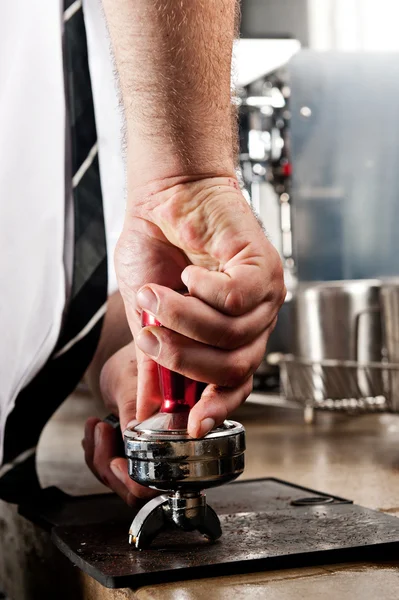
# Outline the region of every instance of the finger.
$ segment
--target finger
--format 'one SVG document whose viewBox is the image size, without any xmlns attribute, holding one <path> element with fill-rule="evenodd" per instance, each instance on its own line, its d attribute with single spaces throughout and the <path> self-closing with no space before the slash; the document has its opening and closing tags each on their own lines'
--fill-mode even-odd
<svg viewBox="0 0 399 600">
<path fill-rule="evenodd" d="M 270 261 L 267 256 L 257 263 L 251 264 L 242 264 L 226 267 L 223 272 L 219 271 L 211 271 L 203 267 L 191 265 L 185 268 L 182 274 L 182 280 L 191 295 L 202 300 L 222 313 L 237 316 L 245 314 L 263 302 L 269 302 L 273 310 L 277 311 L 283 303 L 286 292 L 283 280 L 283 271 L 281 262 L 274 248 L 269 243 L 268 253 Z"/>
<path fill-rule="evenodd" d="M 122 433 L 132 421 L 144 419 L 152 415 L 159 407 L 161 403 L 157 365 L 146 356 L 138 349 L 136 350 L 134 341 L 115 353 L 105 364 L 100 375 L 100 386 L 104 402 L 109 411 L 119 416 Z M 140 326 L 136 330 L 140 332 Z"/>
<path fill-rule="evenodd" d="M 154 315 L 163 326 L 194 340 L 217 347 L 227 349 L 234 349 L 249 343 L 255 339 L 268 327 L 275 316 L 276 309 L 270 302 L 263 302 L 248 313 L 239 317 L 235 317 L 223 314 L 196 297 L 181 294 L 163 286 L 151 284 L 140 289 L 137 295 L 137 301 L 140 307 Z"/>
<path fill-rule="evenodd" d="M 137 376 L 137 366 L 135 346 L 134 343 L 130 343 L 114 354 L 105 364 L 100 375 L 100 386 L 104 402 L 109 411 L 119 415 L 122 433 L 129 422 L 136 418 Z"/>
<path fill-rule="evenodd" d="M 160 408 L 162 401 L 162 397 L 159 384 L 158 367 L 156 363 L 143 353 L 137 345 L 136 340 L 141 330 L 141 318 L 138 311 L 129 304 L 125 302 L 126 311 L 134 339 L 137 370 L 136 395 L 134 402 L 128 399 L 122 400 L 122 393 L 118 391 L 116 394 L 122 433 L 132 421 L 142 421 L 153 415 Z"/>
<path fill-rule="evenodd" d="M 242 385 L 235 389 L 223 388 L 214 385 L 210 385 L 205 389 L 199 402 L 190 411 L 188 423 L 188 432 L 192 437 L 197 438 L 202 437 L 225 420 L 229 414 L 239 407 L 247 398 L 252 390 L 252 377 Z"/>
<path fill-rule="evenodd" d="M 250 377 L 259 365 L 264 355 L 268 336 L 268 330 L 259 336 L 254 342 L 235 350 L 229 351 L 215 348 L 192 340 L 163 327 L 144 327 L 137 337 L 136 342 L 140 349 L 162 366 L 195 380 L 227 387 L 236 387 L 240 385 Z"/>
<path fill-rule="evenodd" d="M 82 445 L 84 450 L 85 456 L 85 460 L 90 469 L 92 470 L 94 450 L 94 431 L 96 426 L 100 421 L 100 419 L 94 417 L 90 417 L 86 422 L 84 432 L 84 437 L 82 441 Z"/>
<path fill-rule="evenodd" d="M 126 459 L 115 457 L 117 449 L 117 434 L 111 426 L 103 422 L 96 424 L 94 440 L 95 443 L 93 456 L 92 469 L 94 473 L 101 481 L 115 492 L 126 502 L 130 505 L 135 504 L 138 498 L 149 496 L 148 490 L 130 479 L 121 479 L 118 474 L 123 470 L 127 473 L 127 463 Z M 111 463 L 115 462 L 117 468 L 111 469 Z"/>
<path fill-rule="evenodd" d="M 90 425 L 86 424 L 84 444 L 85 448 L 85 455 L 86 463 L 97 478 L 106 485 L 109 486 L 109 481 L 102 469 L 98 467 L 98 461 L 99 455 L 98 446 L 102 445 L 102 451 L 100 448 L 100 460 L 101 458 L 101 454 L 112 457 L 116 455 L 116 440 L 117 432 L 109 425 L 99 420 L 98 419 L 96 424 L 94 419 L 88 419 L 91 421 Z M 91 434 L 87 435 L 89 426 Z"/>
</svg>

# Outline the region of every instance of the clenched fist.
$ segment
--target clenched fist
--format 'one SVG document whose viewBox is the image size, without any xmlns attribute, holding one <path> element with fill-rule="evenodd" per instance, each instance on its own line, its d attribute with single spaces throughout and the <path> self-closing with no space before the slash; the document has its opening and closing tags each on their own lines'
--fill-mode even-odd
<svg viewBox="0 0 399 600">
<path fill-rule="evenodd" d="M 208 384 L 200 401 L 190 413 L 189 432 L 194 437 L 203 436 L 247 398 L 252 388 L 252 376 L 264 356 L 267 340 L 275 324 L 278 311 L 285 297 L 282 265 L 277 252 L 268 240 L 240 191 L 237 181 L 229 176 L 192 181 L 159 183 L 135 190 L 116 251 L 115 260 L 120 289 L 125 305 L 128 321 L 135 340 L 138 369 L 137 408 L 121 412 L 121 425 L 124 429 L 131 419 L 143 420 L 155 412 L 161 403 L 156 363 Z M 140 327 L 140 316 L 142 308 L 151 313 L 162 323 L 163 327 Z M 189 290 L 187 296 L 178 292 L 183 289 Z"/>
</svg>

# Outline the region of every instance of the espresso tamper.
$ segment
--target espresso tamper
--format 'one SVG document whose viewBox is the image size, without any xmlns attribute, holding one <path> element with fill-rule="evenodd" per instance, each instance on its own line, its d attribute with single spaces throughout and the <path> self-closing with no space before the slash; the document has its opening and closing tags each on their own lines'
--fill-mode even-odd
<svg viewBox="0 0 399 600">
<path fill-rule="evenodd" d="M 139 549 L 147 547 L 161 530 L 176 527 L 186 531 L 198 531 L 211 541 L 218 539 L 222 533 L 219 519 L 216 513 L 206 502 L 205 489 L 221 485 L 236 479 L 244 470 L 245 430 L 240 423 L 228 420 L 199 440 L 190 437 L 187 432 L 188 415 L 191 409 L 200 398 L 206 384 L 192 380 L 159 365 L 158 371 L 163 400 L 160 412 L 148 419 L 124 431 L 124 440 L 130 478 L 138 483 L 164 493 L 143 506 L 132 522 L 129 533 L 129 542 Z M 162 326 L 154 317 L 143 310 L 142 326 Z"/>
</svg>

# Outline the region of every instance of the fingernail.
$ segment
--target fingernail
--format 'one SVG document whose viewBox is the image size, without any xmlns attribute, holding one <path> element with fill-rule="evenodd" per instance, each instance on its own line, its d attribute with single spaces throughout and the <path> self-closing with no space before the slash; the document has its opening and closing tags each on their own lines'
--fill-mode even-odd
<svg viewBox="0 0 399 600">
<path fill-rule="evenodd" d="M 184 270 L 181 275 L 181 279 L 183 283 L 187 288 L 188 286 L 188 284 L 189 276 L 186 270 Z"/>
<path fill-rule="evenodd" d="M 152 357 L 157 358 L 159 354 L 160 348 L 160 344 L 158 338 L 152 332 L 147 330 L 141 331 L 136 339 L 136 342 L 139 348 L 146 354 Z"/>
<path fill-rule="evenodd" d="M 100 444 L 101 440 L 101 434 L 102 436 L 101 428 L 97 425 L 94 430 L 94 442 L 95 446 L 98 446 Z"/>
<path fill-rule="evenodd" d="M 111 470 L 116 477 L 121 481 L 123 482 L 124 480 L 123 473 L 121 469 L 116 464 L 112 463 L 110 463 L 110 466 Z"/>
<path fill-rule="evenodd" d="M 204 436 L 212 430 L 215 426 L 215 420 L 211 418 L 206 418 L 201 421 L 200 426 L 200 437 Z"/>
<path fill-rule="evenodd" d="M 141 308 L 147 310 L 153 314 L 156 315 L 158 311 L 158 299 L 154 292 L 153 292 L 151 288 L 147 287 L 142 287 L 138 292 L 136 298 L 138 303 Z"/>
</svg>

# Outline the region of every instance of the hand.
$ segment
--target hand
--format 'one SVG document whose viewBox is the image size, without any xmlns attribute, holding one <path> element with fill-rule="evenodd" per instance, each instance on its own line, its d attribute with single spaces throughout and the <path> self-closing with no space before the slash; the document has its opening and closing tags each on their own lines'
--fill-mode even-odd
<svg viewBox="0 0 399 600">
<path fill-rule="evenodd" d="M 118 446 L 120 446 L 120 432 L 115 430 L 108 424 L 97 418 L 91 418 L 86 422 L 84 437 L 82 444 L 84 449 L 86 463 L 97 478 L 116 493 L 127 503 L 133 506 L 154 496 L 155 492 L 144 487 L 131 480 L 128 474 L 126 458 L 118 456 Z M 101 372 L 100 381 L 101 391 L 107 410 L 120 417 L 125 423 L 136 411 L 137 372 L 134 343 L 130 343 L 114 354 L 105 364 Z"/>
<path fill-rule="evenodd" d="M 264 356 L 267 340 L 276 322 L 277 313 L 285 297 L 282 266 L 278 254 L 265 235 L 233 178 L 221 177 L 149 188 L 135 192 L 136 196 L 127 215 L 123 232 L 118 243 L 115 259 L 119 285 L 136 346 L 138 366 L 137 419 L 141 421 L 155 412 L 159 407 L 161 400 L 155 361 L 186 376 L 209 383 L 200 401 L 190 413 L 189 433 L 195 437 L 203 436 L 246 399 L 252 388 L 252 376 Z M 165 327 L 140 328 L 140 313 L 143 308 L 155 315 Z M 183 296 L 175 291 L 181 289 L 184 283 L 191 296 Z M 125 428 L 127 421 L 121 419 L 121 426 Z"/>
</svg>

